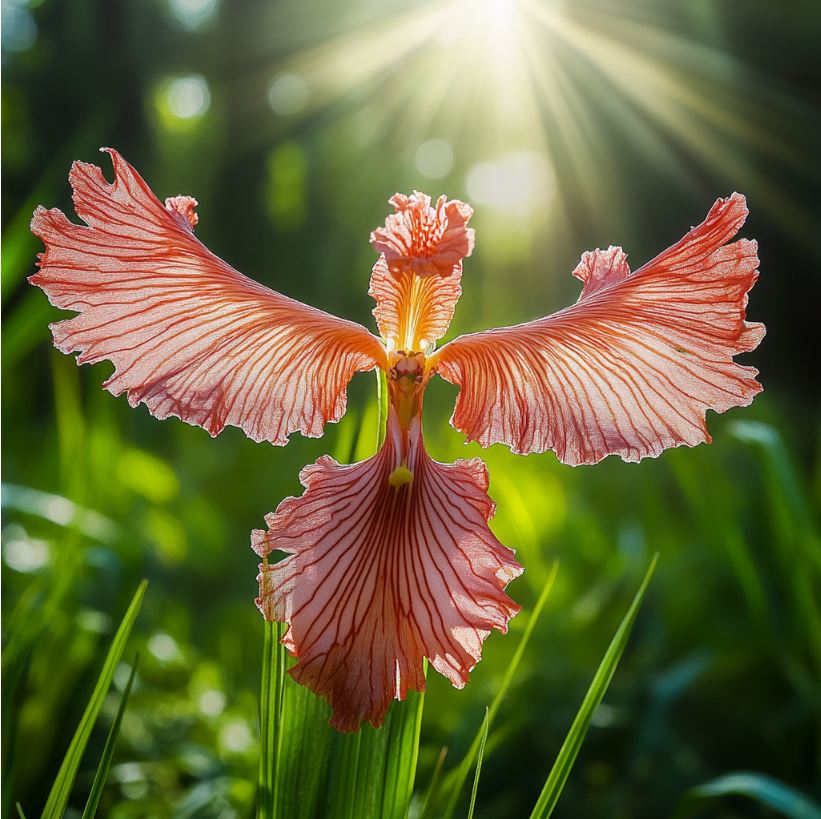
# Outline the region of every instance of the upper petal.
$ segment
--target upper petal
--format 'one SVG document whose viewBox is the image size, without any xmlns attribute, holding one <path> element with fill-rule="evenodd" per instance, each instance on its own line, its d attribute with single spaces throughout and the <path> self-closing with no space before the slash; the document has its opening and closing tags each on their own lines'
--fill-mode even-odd
<svg viewBox="0 0 821 819">
<path fill-rule="evenodd" d="M 397 212 L 387 218 L 385 227 L 376 229 L 371 235 L 371 241 L 380 256 L 373 269 L 369 293 L 378 302 L 373 312 L 381 333 L 392 350 L 421 351 L 429 348 L 446 333 L 461 291 L 462 258 L 470 255 L 474 242 L 474 231 L 466 226 L 473 212 L 465 203 L 440 197 L 435 207 L 431 206 L 430 197 L 415 191 L 411 197 L 396 193 L 390 200 Z"/>
<path fill-rule="evenodd" d="M 398 350 L 424 352 L 446 333 L 452 319 L 456 304 L 461 294 L 461 266 L 447 276 L 420 276 L 408 270 L 397 275 L 390 271 L 384 257 L 380 257 L 373 267 L 368 294 L 377 302 L 373 311 L 381 336 L 385 339 L 390 350 Z"/>
<path fill-rule="evenodd" d="M 549 317 L 518 326 L 497 329 L 458 338 L 435 353 L 433 364 L 444 378 L 461 386 L 452 420 L 453 425 L 484 446 L 501 441 L 519 453 L 554 449 L 562 461 L 571 464 L 593 463 L 612 453 L 630 462 L 659 454 L 667 447 L 710 441 L 704 418 L 707 408 L 718 412 L 749 404 L 761 388 L 754 368 L 737 365 L 732 356 L 755 349 L 765 332 L 762 324 L 745 322 L 747 294 L 757 278 L 756 243 L 745 239 L 726 245 L 741 227 L 748 213 L 743 195 L 717 200 L 704 222 L 669 249 L 631 275 L 619 247 L 585 254 L 574 274 L 586 284 L 578 303 Z"/>
<path fill-rule="evenodd" d="M 473 213 L 473 209 L 465 203 L 458 200 L 448 200 L 444 195 L 439 197 L 435 207 L 431 206 L 431 197 L 415 190 L 411 196 L 397 193 L 389 200 L 397 212 L 388 216 L 384 227 L 375 229 L 371 235 L 371 242 L 376 250 L 384 256 L 391 271 L 397 273 L 409 268 L 422 275 L 449 275 L 462 259 L 470 255 L 474 244 L 474 231 L 466 226 Z"/>
<path fill-rule="evenodd" d="M 610 246 L 606 251 L 598 250 L 583 253 L 580 262 L 571 274 L 583 282 L 583 287 L 579 299 L 580 301 L 598 290 L 620 281 L 630 275 L 630 271 L 626 255 L 620 247 Z"/>
<path fill-rule="evenodd" d="M 86 225 L 73 225 L 60 210 L 36 209 L 31 227 L 47 246 L 30 281 L 43 289 L 55 306 L 79 312 L 77 317 L 51 325 L 56 346 L 65 353 L 79 351 L 78 363 L 111 360 L 116 370 L 103 386 L 116 395 L 126 391 L 132 407 L 143 401 L 158 419 L 173 415 L 216 434 L 227 425 L 240 426 L 253 440 L 283 444 L 294 430 L 309 436 L 320 436 L 324 422 L 337 420 L 344 413 L 346 385 L 356 371 L 371 369 L 384 361 L 383 347 L 365 328 L 285 297 L 243 276 L 209 251 L 193 234 L 196 200 L 178 195 L 161 204 L 138 174 L 116 151 L 106 149 L 113 159 L 115 180 L 109 184 L 97 166 L 75 162 L 70 173 L 76 211 Z"/>
<path fill-rule="evenodd" d="M 424 450 L 417 419 L 407 465 L 414 478 L 409 482 L 391 482 L 388 478 L 401 461 L 401 435 L 395 415 L 391 414 L 386 442 L 376 457 L 345 467 L 325 456 L 302 472 L 301 480 L 307 491 L 299 498 L 287 498 L 266 520 L 269 532 L 254 532 L 253 546 L 263 557 L 275 548 L 289 555 L 277 564 L 261 563 L 259 608 L 267 618 L 289 622 L 284 643 L 299 662 L 290 671 L 294 678 L 328 700 L 334 709 L 331 725 L 342 731 L 356 730 L 363 720 L 380 726 L 392 699 L 404 699 L 408 688 L 424 690 L 423 657 L 459 688 L 480 657 L 482 644 L 492 627 L 504 632 L 518 607 L 502 592 L 508 582 L 522 572 L 511 552 L 496 539 L 486 523 L 495 509 L 487 494 L 487 472 L 479 459 L 446 465 L 432 460 Z"/>
</svg>

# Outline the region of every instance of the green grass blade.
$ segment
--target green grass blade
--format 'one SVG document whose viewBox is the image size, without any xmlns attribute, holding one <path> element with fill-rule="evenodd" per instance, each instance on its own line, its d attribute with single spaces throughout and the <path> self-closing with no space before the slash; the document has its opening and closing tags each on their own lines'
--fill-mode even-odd
<svg viewBox="0 0 821 819">
<path fill-rule="evenodd" d="M 17 812 L 20 819 L 26 819 L 26 817 L 22 807 L 20 803 L 18 802 L 15 807 L 16 807 Z"/>
<path fill-rule="evenodd" d="M 114 720 L 110 728 L 88 799 L 82 815 L 82 819 L 93 819 L 96 814 L 101 796 L 108 777 L 113 756 L 119 733 L 120 727 L 130 694 L 139 661 L 139 654 L 136 654 L 135 659 Z"/>
<path fill-rule="evenodd" d="M 572 724 L 531 815 L 531 819 L 545 819 L 550 816 L 565 785 L 588 729 L 594 712 L 603 699 L 628 640 L 634 622 L 657 564 L 658 555 L 655 555 L 629 609 L 612 640 Z"/>
<path fill-rule="evenodd" d="M 420 692 L 409 691 L 405 701 L 393 703 L 382 726 L 377 729 L 365 724 L 357 733 L 344 735 L 329 730 L 331 737 L 331 755 L 329 767 L 329 784 L 324 814 L 344 819 L 366 819 L 373 816 L 382 819 L 405 819 L 409 810 L 416 770 L 421 720 L 424 697 Z"/>
<path fill-rule="evenodd" d="M 284 679 L 284 688 L 281 715 L 281 734 L 278 764 L 276 774 L 277 802 L 277 814 L 280 819 L 312 819 L 320 813 L 320 800 L 327 790 L 328 760 L 334 732 L 329 726 L 330 707 L 307 688 L 298 684 L 286 675 Z"/>
<path fill-rule="evenodd" d="M 433 802 L 433 797 L 436 792 L 441 774 L 448 751 L 447 747 L 443 746 L 438 757 L 432 773 L 431 779 L 425 794 L 421 809 L 419 812 L 418 819 L 428 819 Z"/>
<path fill-rule="evenodd" d="M 365 724 L 355 734 L 335 735 L 332 750 L 331 773 L 331 786 L 329 793 L 328 815 L 345 819 L 362 819 L 379 816 L 379 808 L 381 803 L 386 751 L 392 713 L 388 714 L 384 725 L 379 730 Z"/>
<path fill-rule="evenodd" d="M 355 809 L 361 809 L 362 794 L 357 792 L 357 775 L 359 767 L 360 757 L 369 756 L 370 734 L 373 730 L 370 726 L 363 726 L 357 733 L 346 735 L 333 735 L 331 746 L 331 775 L 326 814 L 333 816 L 337 816 L 341 819 L 352 819 L 356 816 Z M 367 735 L 365 750 L 361 747 L 364 735 Z M 368 816 L 364 811 L 361 815 Z"/>
<path fill-rule="evenodd" d="M 381 728 L 377 729 L 370 726 L 363 726 L 359 732 L 361 739 L 357 747 L 356 770 L 356 783 L 350 819 L 360 819 L 361 817 L 380 816 L 380 808 L 384 788 L 387 751 L 396 705 Z"/>
<path fill-rule="evenodd" d="M 527 625 L 500 686 L 488 710 L 488 726 L 492 723 L 511 684 L 545 604 L 553 587 L 558 570 L 558 562 L 554 562 L 544 586 L 535 604 Z M 459 798 L 482 741 L 483 727 L 480 727 L 467 753 L 451 778 L 451 788 L 448 804 L 443 815 L 443 819 L 451 819 L 455 813 Z"/>
<path fill-rule="evenodd" d="M 481 738 L 476 759 L 476 764 L 468 815 L 467 819 L 473 819 L 480 775 L 485 746 L 487 739 L 489 724 L 489 711 L 487 708 L 483 722 Z"/>
<path fill-rule="evenodd" d="M 280 641 L 281 624 L 265 620 L 264 625 L 264 633 L 260 706 L 260 754 L 259 759 L 257 816 L 261 819 L 274 819 L 277 815 L 277 772 L 280 753 L 281 715 L 285 668 L 285 650 Z"/>
<path fill-rule="evenodd" d="M 813 802 L 805 795 L 771 777 L 755 772 L 735 772 L 719 777 L 687 792 L 674 813 L 674 819 L 687 819 L 698 814 L 714 800 L 730 795 L 748 797 L 790 819 L 821 819 L 821 806 Z"/>
<path fill-rule="evenodd" d="M 381 816 L 385 819 L 403 819 L 407 815 L 413 789 L 416 772 L 424 698 L 424 692 L 408 691 L 405 703 L 394 705 L 390 718 L 390 734 L 387 746 Z"/>
<path fill-rule="evenodd" d="M 42 815 L 42 819 L 59 819 L 63 816 L 77 772 L 85 750 L 90 734 L 110 685 L 115 670 L 121 658 L 131 631 L 141 606 L 148 582 L 144 579 L 140 584 L 118 629 L 83 715 L 70 744 L 51 790 Z"/>
</svg>

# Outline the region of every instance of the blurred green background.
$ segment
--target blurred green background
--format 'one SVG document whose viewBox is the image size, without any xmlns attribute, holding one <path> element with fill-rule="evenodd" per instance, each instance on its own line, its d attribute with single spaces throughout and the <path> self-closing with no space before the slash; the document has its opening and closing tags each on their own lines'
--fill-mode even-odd
<svg viewBox="0 0 821 819">
<path fill-rule="evenodd" d="M 71 209 L 66 175 L 72 159 L 107 163 L 98 146 L 117 147 L 162 197 L 183 192 L 199 198 L 199 238 L 240 270 L 293 297 L 371 325 L 369 231 L 385 219 L 389 194 L 414 188 L 464 199 L 476 208 L 477 249 L 467 263 L 453 334 L 537 317 L 575 301 L 579 285 L 569 275 L 583 250 L 620 243 L 636 268 L 701 220 L 714 199 L 738 189 L 748 196 L 751 215 L 742 235 L 759 239 L 762 277 L 751 296 L 750 317 L 766 323 L 769 335 L 749 360 L 761 369 L 765 392 L 752 407 L 709 419 L 716 443 L 631 466 L 614 460 L 573 470 L 548 454 L 521 458 L 498 446 L 484 453 L 446 425 L 456 390 L 440 381 L 427 392 L 426 429 L 430 450 L 440 461 L 482 454 L 490 467 L 498 537 L 516 550 L 527 571 L 508 591 L 528 609 L 558 558 L 558 580 L 488 744 L 478 801 L 480 817 L 518 817 L 528 813 L 604 650 L 655 550 L 661 561 L 630 644 L 556 812 L 560 817 L 666 817 L 687 789 L 730 771 L 753 770 L 821 798 L 821 677 L 817 313 L 819 301 L 819 12 L 817 2 L 454 0 L 450 2 L 211 0 L 3 0 L 3 462 L 4 816 L 19 798 L 32 816 L 41 807 L 123 611 L 142 576 L 151 582 L 126 658 L 143 654 L 101 814 L 113 817 L 247 817 L 254 798 L 262 622 L 254 607 L 256 564 L 247 536 L 284 496 L 299 493 L 299 468 L 328 451 L 343 462 L 371 454 L 375 432 L 374 378 L 358 375 L 350 388 L 350 412 L 319 441 L 294 437 L 286 449 L 254 444 L 232 428 L 217 439 L 175 420 L 159 422 L 99 389 L 111 366 L 78 367 L 51 347 L 47 324 L 60 316 L 27 281 L 39 246 L 27 228 L 35 204 Z M 424 714 L 418 783 L 424 789 L 442 746 L 455 765 L 478 728 L 524 628 L 526 611 L 505 637 L 493 634 L 467 688 L 457 692 L 432 672 Z M 76 804 L 82 805 L 117 698 L 113 691 L 78 780 Z M 707 816 L 774 816 L 752 800 L 730 798 L 708 806 Z M 120 691 L 129 673 L 124 665 L 114 683 Z"/>
</svg>

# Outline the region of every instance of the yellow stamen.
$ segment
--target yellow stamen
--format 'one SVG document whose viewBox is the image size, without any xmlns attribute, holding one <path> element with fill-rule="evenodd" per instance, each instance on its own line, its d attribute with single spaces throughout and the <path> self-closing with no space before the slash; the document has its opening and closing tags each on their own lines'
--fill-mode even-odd
<svg viewBox="0 0 821 819">
<path fill-rule="evenodd" d="M 390 484 L 395 488 L 398 488 L 404 485 L 412 483 L 413 479 L 413 472 L 404 465 L 400 465 L 391 472 L 388 479 Z"/>
</svg>

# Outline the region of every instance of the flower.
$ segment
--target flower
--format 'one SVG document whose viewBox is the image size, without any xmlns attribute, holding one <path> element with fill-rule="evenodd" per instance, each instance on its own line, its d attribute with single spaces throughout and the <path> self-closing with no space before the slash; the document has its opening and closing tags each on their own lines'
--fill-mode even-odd
<svg viewBox="0 0 821 819">
<path fill-rule="evenodd" d="M 765 332 L 761 324 L 745 322 L 747 294 L 758 276 L 755 242 L 733 239 L 747 216 L 743 195 L 717 200 L 704 222 L 632 274 L 620 247 L 585 253 L 573 274 L 584 283 L 577 303 L 546 318 L 460 337 L 436 349 L 448 328 L 461 292 L 462 259 L 473 251 L 472 209 L 463 202 L 397 194 L 390 200 L 396 211 L 370 238 L 378 254 L 370 282 L 379 339 L 360 326 L 289 299 L 245 277 L 208 251 L 194 236 L 196 200 L 174 196 L 163 205 L 129 164 L 108 148 L 114 164 L 115 180 L 109 184 L 98 167 L 77 162 L 70 172 L 76 210 L 86 225 L 74 225 L 58 210 L 36 209 L 31 228 L 47 245 L 32 280 L 54 304 L 79 315 L 51 326 L 56 346 L 82 363 L 110 359 L 116 370 L 103 386 L 162 419 L 172 414 L 215 435 L 227 425 L 239 426 L 253 440 L 284 444 L 295 430 L 314 437 L 344 413 L 346 386 L 356 372 L 380 368 L 386 372 L 389 401 L 386 436 L 379 453 L 361 463 L 340 465 L 326 455 L 302 471 L 303 496 L 285 499 L 252 536 L 252 546 L 261 558 L 257 604 L 264 617 L 289 624 L 283 642 L 298 660 L 289 673 L 331 703 L 335 728 L 355 731 L 364 720 L 379 726 L 392 700 L 424 687 L 423 658 L 457 687 L 464 685 L 492 628 L 503 632 L 519 608 L 503 590 L 523 570 L 487 526 L 495 508 L 487 493 L 488 474 L 480 459 L 439 464 L 425 452 L 422 433 L 423 392 L 435 372 L 460 388 L 451 423 L 483 446 L 501 441 L 517 453 L 552 451 L 567 465 L 595 463 L 611 453 L 633 462 L 675 446 L 709 442 L 704 413 L 748 405 L 761 389 L 755 369 L 735 364 L 734 355 L 755 349 Z M 274 549 L 287 555 L 275 564 L 268 559 Z"/>
</svg>

